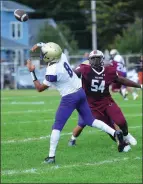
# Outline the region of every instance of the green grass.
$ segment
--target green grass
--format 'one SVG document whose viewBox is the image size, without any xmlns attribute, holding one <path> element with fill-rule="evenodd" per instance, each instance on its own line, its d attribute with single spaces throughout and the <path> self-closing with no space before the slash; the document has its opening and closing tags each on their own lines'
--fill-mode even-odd
<svg viewBox="0 0 143 184">
<path fill-rule="evenodd" d="M 1 182 L 4 183 L 142 183 L 142 119 L 141 115 L 142 109 L 142 105 L 141 92 L 139 98 L 135 101 L 133 101 L 131 95 L 129 101 L 124 101 L 119 94 L 114 94 L 112 95 L 123 111 L 128 122 L 130 133 L 135 136 L 138 142 L 137 146 L 132 147 L 131 151 L 127 153 L 118 153 L 116 144 L 104 133 L 96 129 L 88 127 L 84 129 L 84 130 L 80 137 L 78 138 L 76 147 L 68 147 L 67 145 L 71 135 L 71 133 L 77 122 L 77 112 L 74 112 L 68 121 L 61 134 L 62 134 L 59 143 L 56 156 L 56 165 L 49 166 L 43 163 L 44 158 L 48 155 L 49 145 L 49 137 L 45 137 L 51 134 L 51 128 L 54 121 L 54 116 L 60 100 L 58 92 L 51 90 L 39 93 L 34 90 L 21 90 L 17 91 L 2 91 L 1 94 L 1 142 L 1 167 L 2 173 Z M 41 104 L 31 104 L 36 102 Z"/>
</svg>

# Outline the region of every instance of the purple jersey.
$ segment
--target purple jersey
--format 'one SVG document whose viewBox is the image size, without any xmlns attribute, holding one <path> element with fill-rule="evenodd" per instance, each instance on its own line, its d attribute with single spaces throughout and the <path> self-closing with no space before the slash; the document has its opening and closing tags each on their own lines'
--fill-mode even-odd
<svg viewBox="0 0 143 184">
<path fill-rule="evenodd" d="M 77 74 L 77 75 L 81 74 L 82 76 L 82 86 L 85 91 L 89 105 L 92 110 L 96 108 L 97 109 L 101 111 L 102 111 L 107 104 L 109 104 L 109 101 L 112 99 L 109 91 L 109 87 L 111 84 L 111 83 L 115 82 L 116 78 L 118 77 L 116 72 L 116 68 L 112 65 L 109 65 L 105 67 L 103 67 L 101 72 L 98 72 L 89 65 L 85 64 L 81 64 L 75 71 Z"/>
</svg>

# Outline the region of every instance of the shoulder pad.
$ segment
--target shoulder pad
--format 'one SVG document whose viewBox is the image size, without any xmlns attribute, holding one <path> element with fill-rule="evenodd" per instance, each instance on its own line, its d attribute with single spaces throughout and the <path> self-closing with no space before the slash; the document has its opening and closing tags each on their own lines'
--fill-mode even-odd
<svg viewBox="0 0 143 184">
<path fill-rule="evenodd" d="M 86 61 L 82 62 L 82 64 L 89 65 L 90 65 L 89 62 L 89 60 L 84 60 Z"/>
</svg>

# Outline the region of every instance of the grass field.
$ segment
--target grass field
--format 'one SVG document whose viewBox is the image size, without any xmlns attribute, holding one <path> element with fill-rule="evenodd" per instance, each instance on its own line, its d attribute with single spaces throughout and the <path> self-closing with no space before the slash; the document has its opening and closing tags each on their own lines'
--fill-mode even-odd
<svg viewBox="0 0 143 184">
<path fill-rule="evenodd" d="M 49 166 L 43 163 L 44 159 L 48 154 L 49 146 L 49 139 L 54 118 L 55 113 L 60 99 L 58 92 L 51 90 L 39 93 L 34 90 L 21 90 L 17 91 L 2 91 L 1 94 L 1 143 L 1 182 L 4 183 L 142 183 L 142 105 L 141 92 L 139 98 L 135 101 L 133 101 L 131 95 L 129 101 L 123 101 L 119 94 L 114 94 L 113 97 L 120 106 L 124 113 L 129 125 L 129 132 L 136 137 L 138 142 L 137 146 L 133 147 L 131 151 L 127 153 L 118 153 L 116 144 L 104 133 L 96 129 L 88 127 L 84 129 L 83 133 L 78 139 L 76 147 L 68 147 L 68 140 L 70 139 L 71 133 L 77 122 L 77 114 L 75 111 L 68 121 L 62 132 L 57 151 L 56 160 L 56 165 Z"/>
</svg>

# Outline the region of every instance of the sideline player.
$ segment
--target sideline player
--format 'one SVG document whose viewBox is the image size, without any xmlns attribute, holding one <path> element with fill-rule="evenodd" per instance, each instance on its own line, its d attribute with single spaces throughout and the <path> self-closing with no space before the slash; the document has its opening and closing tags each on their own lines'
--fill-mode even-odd
<svg viewBox="0 0 143 184">
<path fill-rule="evenodd" d="M 110 54 L 112 61 L 113 65 L 117 68 L 115 69 L 120 73 L 118 74 L 124 77 L 127 77 L 127 70 L 125 64 L 125 62 L 123 58 L 116 49 L 112 49 L 110 52 Z M 127 96 L 128 94 L 129 91 L 132 95 L 134 100 L 136 100 L 138 98 L 138 94 L 134 91 L 132 91 L 132 89 L 123 85 L 115 83 L 113 83 L 112 86 L 112 91 L 115 92 L 121 92 L 119 93 L 123 96 L 124 100 L 128 100 Z"/>
<path fill-rule="evenodd" d="M 104 56 L 102 52 L 98 50 L 96 51 L 92 51 L 89 55 L 89 62 L 80 65 L 76 68 L 75 72 L 79 78 L 80 76 L 82 81 L 82 86 L 85 91 L 90 108 L 94 117 L 103 121 L 113 128 L 114 128 L 115 124 L 119 126 L 123 133 L 125 143 L 133 145 L 136 145 L 137 143 L 136 139 L 129 133 L 128 132 L 128 126 L 125 118 L 121 110 L 115 102 L 111 96 L 109 91 L 109 87 L 112 82 L 116 82 L 121 84 L 124 85 L 138 88 L 142 87 L 138 84 L 129 80 L 118 75 L 116 71 L 116 67 L 111 63 L 111 64 L 105 67 L 104 66 L 104 61 L 103 63 Z M 80 115 L 79 114 L 79 119 L 77 127 L 73 130 L 73 134 L 69 143 L 70 146 L 75 145 L 76 139 L 80 134 L 85 126 L 82 126 L 84 121 Z"/>
<path fill-rule="evenodd" d="M 70 66 L 66 57 L 59 45 L 50 41 L 49 43 L 39 43 L 33 46 L 31 50 L 34 51 L 39 47 L 41 47 L 41 57 L 48 65 L 46 69 L 45 78 L 42 85 L 38 80 L 34 71 L 35 67 L 29 59 L 27 62 L 27 66 L 31 74 L 35 87 L 37 91 L 42 92 L 53 84 L 60 93 L 62 97 L 60 104 L 57 110 L 54 123 L 52 127 L 52 131 L 50 139 L 50 146 L 48 158 L 44 158 L 46 163 L 55 163 L 55 156 L 56 148 L 58 144 L 60 136 L 60 132 L 61 132 L 65 124 L 75 109 L 77 110 L 80 116 L 84 121 L 84 125 L 86 125 L 98 128 L 105 132 L 110 134 L 117 139 L 118 149 L 119 152 L 122 152 L 124 148 L 123 141 L 123 136 L 122 131 L 116 131 L 110 127 L 100 120 L 93 118 L 92 114 L 87 101 L 85 93 L 81 85 L 81 81 L 73 71 Z"/>
</svg>

